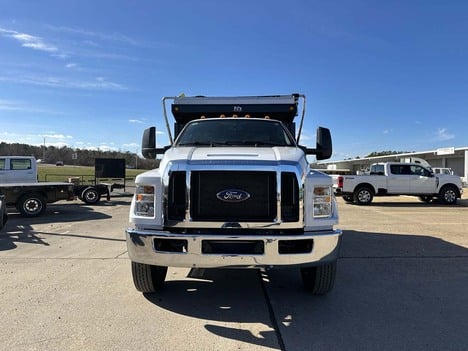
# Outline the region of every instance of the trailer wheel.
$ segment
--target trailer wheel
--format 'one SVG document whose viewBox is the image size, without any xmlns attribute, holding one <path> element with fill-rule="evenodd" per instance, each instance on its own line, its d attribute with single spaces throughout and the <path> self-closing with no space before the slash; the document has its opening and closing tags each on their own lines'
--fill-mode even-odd
<svg viewBox="0 0 468 351">
<path fill-rule="evenodd" d="M 365 186 L 360 186 L 354 193 L 354 201 L 359 205 L 367 205 L 371 203 L 373 199 L 373 192 L 369 187 Z"/>
<path fill-rule="evenodd" d="M 305 267 L 301 268 L 301 274 L 303 283 L 306 290 L 310 292 L 315 295 L 325 295 L 333 289 L 336 273 L 336 261 L 330 264 L 314 267 Z"/>
<path fill-rule="evenodd" d="M 97 189 L 93 187 L 89 187 L 84 190 L 83 191 L 81 195 L 82 200 L 87 204 L 94 204 L 100 201 L 101 195 Z"/>
<path fill-rule="evenodd" d="M 141 292 L 146 293 L 152 293 L 156 292 L 160 290 L 164 284 L 165 279 L 167 272 L 167 266 L 158 266 L 145 264 L 131 261 L 132 274 L 134 283 L 136 289 Z"/>
<path fill-rule="evenodd" d="M 47 204 L 45 199 L 42 195 L 38 194 L 26 194 L 21 197 L 18 201 L 17 206 L 18 211 L 25 217 L 34 217 L 42 215 L 46 209 Z"/>
<path fill-rule="evenodd" d="M 452 205 L 456 204 L 458 196 L 458 194 L 457 190 L 454 186 L 448 185 L 446 185 L 440 190 L 438 198 L 441 203 L 445 204 Z"/>
</svg>

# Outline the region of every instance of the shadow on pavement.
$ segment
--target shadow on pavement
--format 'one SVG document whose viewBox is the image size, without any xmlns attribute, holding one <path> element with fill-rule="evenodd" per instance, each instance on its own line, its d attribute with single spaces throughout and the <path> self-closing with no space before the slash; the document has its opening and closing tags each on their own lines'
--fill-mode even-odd
<svg viewBox="0 0 468 351">
<path fill-rule="evenodd" d="M 262 288 L 258 270 L 226 269 L 206 269 L 201 280 L 191 280 L 167 281 L 163 289 L 158 294 L 145 294 L 146 299 L 152 303 L 167 310 L 180 314 L 209 321 L 243 324 L 237 328 L 232 328 L 218 325 L 207 322 L 204 327 L 212 333 L 222 337 L 241 341 L 246 343 L 274 348 L 278 347 L 278 339 L 275 331 L 271 326 L 268 309 L 264 301 L 264 295 L 257 292 L 262 292 Z M 253 333 L 248 328 L 250 323 L 260 323 L 263 327 L 257 333 Z"/>
<path fill-rule="evenodd" d="M 396 207 L 427 208 L 440 208 L 463 207 L 468 207 L 468 200 L 464 199 L 459 199 L 456 204 L 452 205 L 443 204 L 437 201 L 432 201 L 428 203 L 422 202 L 415 198 L 412 201 L 409 197 L 408 200 L 401 200 L 401 198 L 388 196 L 389 197 L 383 197 L 375 198 L 371 204 L 367 205 L 358 205 L 354 203 L 348 203 L 343 200 L 343 203 L 350 206 L 373 207 Z M 392 201 L 392 197 L 394 200 L 398 199 L 398 201 Z"/>
<path fill-rule="evenodd" d="M 82 221 L 91 221 L 111 218 L 111 216 L 94 210 L 92 207 L 68 203 L 64 204 L 54 204 L 47 207 L 46 212 L 43 216 L 28 218 L 23 217 L 18 213 L 9 213 L 8 217 L 8 221 L 0 234 L 0 251 L 10 250 L 17 247 L 16 242 L 45 245 L 45 247 L 50 245 L 41 239 L 38 235 L 42 234 L 68 236 L 73 236 L 73 234 L 62 234 L 39 232 L 34 229 L 34 225 L 38 224 L 57 223 L 68 223 Z M 104 238 L 95 238 L 99 240 Z"/>
<path fill-rule="evenodd" d="M 285 350 L 465 350 L 468 340 L 466 332 L 466 317 L 468 313 L 468 249 L 430 236 L 401 235 L 345 231 L 334 290 L 326 296 L 311 296 L 303 289 L 299 270 L 290 268 L 270 270 L 263 274 L 250 270 L 206 270 L 201 280 L 188 280 L 168 281 L 160 293 L 144 295 L 150 302 L 172 312 L 207 321 L 205 327 L 209 331 L 223 338 L 275 348 L 284 343 Z M 249 323 L 260 323 L 267 326 L 267 330 L 255 335 L 241 325 Z M 219 325 L 219 322 L 242 324 L 238 327 Z"/>
</svg>

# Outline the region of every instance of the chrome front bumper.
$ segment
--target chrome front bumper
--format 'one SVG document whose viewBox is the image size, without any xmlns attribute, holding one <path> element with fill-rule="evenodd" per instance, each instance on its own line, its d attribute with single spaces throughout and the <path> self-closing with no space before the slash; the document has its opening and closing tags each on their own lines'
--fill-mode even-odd
<svg viewBox="0 0 468 351">
<path fill-rule="evenodd" d="M 146 264 L 173 267 L 203 268 L 236 267 L 252 268 L 259 267 L 286 266 L 297 265 L 310 266 L 323 264 L 335 261 L 338 255 L 342 234 L 341 230 L 336 230 L 313 232 L 305 232 L 300 235 L 250 235 L 176 234 L 164 231 L 142 230 L 129 228 L 125 231 L 129 257 L 132 261 Z M 262 253 L 258 254 L 230 253 L 203 253 L 204 242 L 221 242 L 234 245 L 243 243 L 256 242 L 263 245 Z M 309 240 L 313 242 L 310 252 L 304 253 L 280 253 L 280 246 L 286 242 L 289 243 L 302 240 Z M 178 252 L 170 252 L 163 249 L 156 249 L 156 242 L 166 241 L 184 242 L 184 247 Z"/>
</svg>

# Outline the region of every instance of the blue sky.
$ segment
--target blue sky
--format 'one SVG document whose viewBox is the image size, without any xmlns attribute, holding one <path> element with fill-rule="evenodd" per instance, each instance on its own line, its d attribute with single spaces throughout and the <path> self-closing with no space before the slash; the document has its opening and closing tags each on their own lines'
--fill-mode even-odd
<svg viewBox="0 0 468 351">
<path fill-rule="evenodd" d="M 311 146 L 315 143 L 315 128 L 320 125 L 331 129 L 334 143 L 334 159 L 342 159 L 384 150 L 423 151 L 446 147 L 468 147 L 468 1 L 443 1 L 377 1 L 373 0 L 351 1 L 251 1 L 128 1 L 46 0 L 38 1 L 0 0 L 0 141 L 26 143 L 51 145 L 137 152 L 143 129 L 156 124 L 158 131 L 158 144 L 165 145 L 168 139 L 162 117 L 161 97 L 181 94 L 219 96 L 305 93 L 308 102 L 303 142 Z"/>
</svg>

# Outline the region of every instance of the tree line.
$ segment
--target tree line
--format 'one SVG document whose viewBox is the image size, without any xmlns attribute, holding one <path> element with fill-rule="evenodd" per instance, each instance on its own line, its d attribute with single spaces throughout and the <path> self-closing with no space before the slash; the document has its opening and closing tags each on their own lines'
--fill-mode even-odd
<svg viewBox="0 0 468 351">
<path fill-rule="evenodd" d="M 395 151 L 387 150 L 389 151 L 372 152 L 365 156 L 366 157 L 372 157 L 383 156 L 399 154 L 403 154 L 410 153 L 410 151 Z"/>
<path fill-rule="evenodd" d="M 96 158 L 108 158 L 125 159 L 127 167 L 143 169 L 151 169 L 157 167 L 159 160 L 149 160 L 139 157 L 136 153 L 112 151 L 107 151 L 83 149 L 74 149 L 64 146 L 59 148 L 54 146 L 38 146 L 16 143 L 11 143 L 0 142 L 0 155 L 7 156 L 32 156 L 44 163 L 49 163 L 54 164 L 59 161 L 63 162 L 66 165 L 94 166 Z"/>
</svg>

